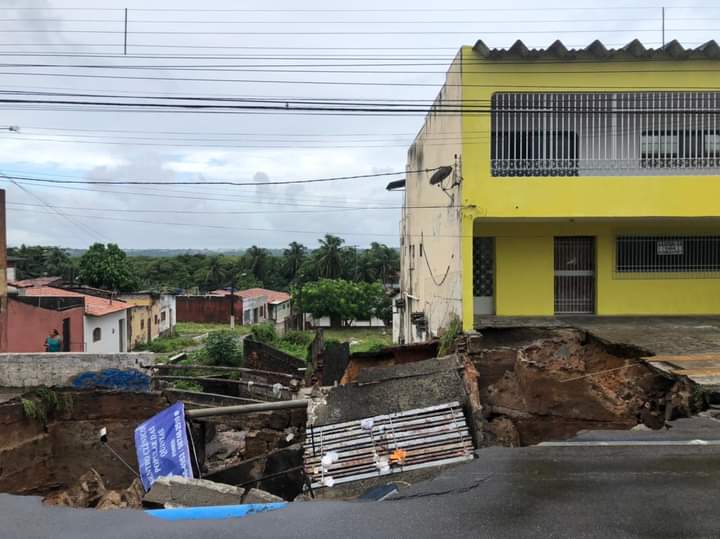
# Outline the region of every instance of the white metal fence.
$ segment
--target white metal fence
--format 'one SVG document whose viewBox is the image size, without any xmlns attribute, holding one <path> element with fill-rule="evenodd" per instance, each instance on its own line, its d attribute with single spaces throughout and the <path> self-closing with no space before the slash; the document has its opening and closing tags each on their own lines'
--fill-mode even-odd
<svg viewBox="0 0 720 539">
<path fill-rule="evenodd" d="M 645 278 L 649 274 L 661 274 L 665 277 L 694 277 L 706 275 L 717 278 L 720 274 L 720 236 L 704 235 L 621 235 L 616 238 L 615 253 L 615 276 L 623 278 Z"/>
<path fill-rule="evenodd" d="M 493 176 L 561 176 L 715 174 L 720 173 L 720 92 L 630 92 L 626 93 L 496 93 L 492 99 L 491 163 Z"/>
</svg>

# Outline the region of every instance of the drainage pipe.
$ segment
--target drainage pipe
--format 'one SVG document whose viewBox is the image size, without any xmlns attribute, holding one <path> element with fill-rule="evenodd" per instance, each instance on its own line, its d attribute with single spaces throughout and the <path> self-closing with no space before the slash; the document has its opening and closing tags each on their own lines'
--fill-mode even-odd
<svg viewBox="0 0 720 539">
<path fill-rule="evenodd" d="M 196 418 L 235 414 L 245 414 L 259 412 L 289 409 L 295 409 L 306 408 L 310 400 L 302 399 L 297 400 L 283 401 L 254 404 L 219 407 L 186 410 L 185 415 L 190 418 Z"/>
</svg>

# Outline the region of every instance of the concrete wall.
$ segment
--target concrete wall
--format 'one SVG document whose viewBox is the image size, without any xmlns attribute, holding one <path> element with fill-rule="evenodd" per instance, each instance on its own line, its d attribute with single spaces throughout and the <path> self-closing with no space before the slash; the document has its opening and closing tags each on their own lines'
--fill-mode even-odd
<svg viewBox="0 0 720 539">
<path fill-rule="evenodd" d="M 461 142 L 462 122 L 461 115 L 430 112 L 408 153 L 407 171 L 432 169 L 442 166 L 454 165 L 453 174 L 443 182 L 445 193 L 439 186 L 428 184 L 432 172 L 407 173 L 404 208 L 401 224 L 401 272 L 400 285 L 404 306 L 397 338 L 400 342 L 409 343 L 417 342 L 438 334 L 454 316 L 460 316 L 462 311 L 460 240 L 460 187 L 448 187 L 462 178 L 462 146 Z M 462 50 L 450 66 L 444 85 L 435 101 L 436 106 L 455 106 L 462 98 Z M 424 313 L 429 332 L 419 332 L 411 322 L 411 313 Z M 431 208 L 420 208 L 416 206 L 434 206 Z"/>
<path fill-rule="evenodd" d="M 268 310 L 267 297 L 263 296 L 256 296 L 258 297 L 243 298 L 243 311 L 242 324 L 247 325 L 264 322 L 268 317 Z"/>
<path fill-rule="evenodd" d="M 101 371 L 105 369 L 139 369 L 140 365 L 154 364 L 154 356 L 150 353 L 101 354 L 69 352 L 60 353 L 0 354 L 0 387 L 11 387 L 64 386 L 68 385 L 73 378 L 83 373 Z"/>
<path fill-rule="evenodd" d="M 604 176 L 576 177 L 491 177 L 491 114 L 463 113 L 462 118 L 463 160 L 463 181 L 462 204 L 472 206 L 463 209 L 462 235 L 463 277 L 463 297 L 472 298 L 472 236 L 476 220 L 491 222 L 506 219 L 563 219 L 567 220 L 594 219 L 612 220 L 642 218 L 651 220 L 720 217 L 720 183 L 717 175 L 697 175 L 683 172 L 636 175 L 632 170 L 618 176 L 618 171 L 610 171 Z M 545 62 L 493 61 L 482 58 L 469 47 L 461 49 L 463 63 L 462 96 L 464 103 L 490 103 L 495 92 L 520 92 L 555 91 L 559 88 L 569 91 L 645 91 L 649 88 L 671 88 L 678 91 L 700 87 L 717 88 L 720 83 L 720 74 L 714 61 L 700 59 L 692 62 L 693 73 L 682 72 L 689 66 L 686 61 L 663 61 L 663 70 L 638 68 L 653 62 L 594 61 L 560 62 L 549 67 Z M 708 281 L 671 278 L 641 282 L 633 280 L 598 281 L 598 292 L 613 290 L 610 302 L 598 302 L 598 313 L 637 313 L 678 314 L 708 312 L 709 298 L 718 294 L 717 280 Z M 547 307 L 548 289 L 544 286 L 534 294 L 536 299 L 511 312 L 552 314 Z M 533 247 L 532 257 L 523 259 L 524 268 L 516 268 L 515 283 L 522 283 L 521 273 L 529 273 L 541 247 Z M 463 302 L 463 324 L 466 330 L 472 328 L 474 315 L 472 302 Z M 499 280 L 497 314 L 508 313 L 499 297 L 503 286 Z M 602 249 L 602 239 L 598 237 L 598 250 Z M 529 287 L 523 282 L 523 291 Z"/>
<path fill-rule="evenodd" d="M 150 306 L 135 305 L 128 310 L 128 344 L 130 351 L 140 344 L 145 344 L 149 342 L 149 333 L 151 314 L 151 310 Z"/>
<path fill-rule="evenodd" d="M 160 309 L 159 332 L 162 335 L 169 335 L 174 333 L 177 317 L 176 300 L 174 295 L 166 294 L 161 294 L 157 301 Z"/>
<path fill-rule="evenodd" d="M 7 259 L 5 197 L 5 191 L 0 189 L 0 351 L 7 350 L 8 341 L 7 328 Z"/>
<path fill-rule="evenodd" d="M 695 222 L 644 222 L 615 220 L 611 222 L 564 222 L 492 224 L 480 219 L 475 224 L 476 234 L 496 236 L 496 313 L 501 316 L 554 315 L 554 236 L 592 236 L 596 238 L 596 314 L 601 315 L 663 315 L 667 314 L 696 315 L 718 314 L 720 310 L 720 278 L 711 274 L 697 275 L 690 273 L 643 273 L 621 274 L 615 272 L 615 239 L 617 235 L 633 234 L 652 235 L 667 235 L 674 232 L 690 235 L 717 233 L 717 226 Z"/>
<path fill-rule="evenodd" d="M 85 350 L 90 353 L 103 354 L 111 354 L 127 351 L 127 310 L 125 310 L 99 317 L 86 315 L 85 320 Z M 99 341 L 95 342 L 93 337 L 95 328 L 99 328 L 101 332 L 101 337 Z M 122 323 L 122 336 L 120 333 L 120 326 Z"/>
<path fill-rule="evenodd" d="M 187 296 L 184 295 L 176 297 L 176 321 L 183 322 L 214 323 L 229 323 L 230 319 L 230 299 L 225 296 Z M 241 297 L 235 296 L 235 309 L 236 323 L 242 324 L 243 300 Z"/>
<path fill-rule="evenodd" d="M 84 308 L 82 303 L 75 307 L 60 310 L 45 308 L 28 304 L 22 301 L 9 297 L 8 304 L 7 332 L 8 336 L 6 352 L 17 353 L 45 352 L 45 341 L 52 329 L 57 329 L 61 336 L 63 335 L 63 319 L 70 319 L 70 343 L 63 343 L 69 346 L 70 351 L 77 352 L 84 352 L 84 332 L 83 328 Z"/>
</svg>

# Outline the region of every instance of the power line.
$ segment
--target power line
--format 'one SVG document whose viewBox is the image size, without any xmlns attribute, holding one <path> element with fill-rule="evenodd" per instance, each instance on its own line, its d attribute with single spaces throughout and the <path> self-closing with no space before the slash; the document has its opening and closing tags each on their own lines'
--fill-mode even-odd
<svg viewBox="0 0 720 539">
<path fill-rule="evenodd" d="M 223 82 L 265 84 L 287 84 L 333 86 L 376 86 L 399 87 L 431 87 L 436 88 L 440 86 L 449 87 L 476 88 L 529 88 L 533 89 L 550 88 L 563 90 L 582 89 L 592 89 L 597 90 L 597 85 L 559 84 L 478 84 L 474 83 L 456 84 L 449 84 L 406 82 L 384 82 L 357 80 L 355 81 L 293 80 L 238 79 L 190 77 L 159 77 L 123 75 L 85 74 L 72 73 L 0 72 L 0 75 L 35 76 L 123 80 L 149 80 L 187 82 Z M 679 86 L 613 85 L 604 85 L 604 89 L 679 90 L 713 90 L 718 88 L 713 87 L 691 86 Z"/>
<path fill-rule="evenodd" d="M 46 179 L 22 176 L 2 175 L 8 179 L 32 181 L 45 183 L 58 184 L 116 185 L 198 185 L 202 186 L 211 185 L 236 186 L 259 186 L 282 185 L 304 184 L 375 178 L 411 174 L 428 173 L 437 170 L 437 167 L 428 169 L 355 175 L 294 180 L 278 180 L 263 182 L 240 182 L 227 180 L 185 181 L 126 180 L 71 180 Z"/>
<path fill-rule="evenodd" d="M 37 195 L 33 193 L 28 189 L 15 182 L 11 182 L 24 192 L 42 203 L 41 205 L 49 209 L 53 212 L 69 222 L 74 226 L 93 239 L 99 238 L 103 240 L 102 236 L 92 229 L 81 223 L 77 223 L 69 216 Z M 1 173 L 0 176 L 10 178 L 2 174 Z"/>
<path fill-rule="evenodd" d="M 202 210 L 168 209 L 157 207 L 141 209 L 133 209 L 102 207 L 55 206 L 53 208 L 72 210 L 92 211 L 118 213 L 139 213 L 196 215 L 267 215 L 275 212 L 271 210 Z M 316 214 L 320 211 L 324 212 L 366 211 L 385 210 L 418 209 L 422 210 L 429 209 L 470 208 L 474 205 L 417 205 L 395 206 L 360 206 L 334 207 L 311 210 L 283 210 L 283 214 Z M 7 202 L 7 206 L 34 207 L 46 207 L 41 204 Z"/>
</svg>

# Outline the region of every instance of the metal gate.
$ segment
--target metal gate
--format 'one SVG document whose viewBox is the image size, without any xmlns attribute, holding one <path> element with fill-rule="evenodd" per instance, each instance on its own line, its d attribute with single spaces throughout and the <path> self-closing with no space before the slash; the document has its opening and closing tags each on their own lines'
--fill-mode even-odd
<svg viewBox="0 0 720 539">
<path fill-rule="evenodd" d="M 595 241 L 593 237 L 555 237 L 554 269 L 555 314 L 591 314 L 595 312 Z"/>
<path fill-rule="evenodd" d="M 492 315 L 495 311 L 494 296 L 495 248 L 495 241 L 494 237 L 473 237 L 473 281 L 474 315 Z"/>
</svg>

